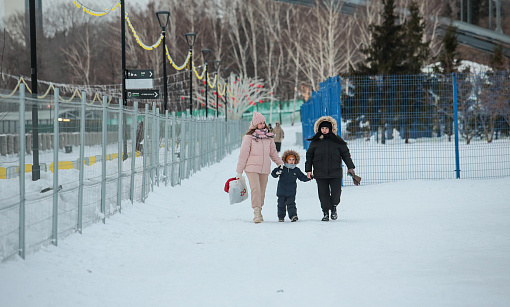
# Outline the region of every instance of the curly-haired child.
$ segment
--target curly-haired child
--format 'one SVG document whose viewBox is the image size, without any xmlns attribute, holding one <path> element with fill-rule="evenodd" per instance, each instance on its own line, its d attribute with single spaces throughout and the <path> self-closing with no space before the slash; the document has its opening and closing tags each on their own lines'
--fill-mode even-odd
<svg viewBox="0 0 510 307">
<path fill-rule="evenodd" d="M 297 211 L 295 200 L 297 189 L 297 179 L 298 179 L 304 182 L 311 180 L 297 167 L 301 156 L 294 150 L 288 150 L 283 153 L 282 158 L 284 165 L 276 168 L 270 174 L 275 178 L 279 177 L 277 190 L 278 202 L 278 216 L 279 222 L 284 222 L 287 210 L 288 215 L 292 222 L 296 222 L 298 220 Z"/>
</svg>

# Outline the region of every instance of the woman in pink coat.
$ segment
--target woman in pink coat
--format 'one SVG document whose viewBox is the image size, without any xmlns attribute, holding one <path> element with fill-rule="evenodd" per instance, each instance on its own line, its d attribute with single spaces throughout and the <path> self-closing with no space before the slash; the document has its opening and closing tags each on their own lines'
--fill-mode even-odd
<svg viewBox="0 0 510 307">
<path fill-rule="evenodd" d="M 248 178 L 251 191 L 251 203 L 254 210 L 254 222 L 259 223 L 263 221 L 261 211 L 264 204 L 265 193 L 269 175 L 271 170 L 271 160 L 275 162 L 278 166 L 283 166 L 283 161 L 278 155 L 274 141 L 274 134 L 270 132 L 266 124 L 266 120 L 264 116 L 258 112 L 254 112 L 251 124 L 249 130 L 243 138 L 236 170 L 237 172 L 237 178 L 241 178 L 243 170 Z"/>
</svg>

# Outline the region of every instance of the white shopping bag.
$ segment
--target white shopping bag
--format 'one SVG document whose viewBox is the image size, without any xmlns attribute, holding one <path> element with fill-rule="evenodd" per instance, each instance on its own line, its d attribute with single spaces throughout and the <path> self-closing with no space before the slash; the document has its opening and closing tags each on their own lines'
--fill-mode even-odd
<svg viewBox="0 0 510 307">
<path fill-rule="evenodd" d="M 229 195 L 230 203 L 231 205 L 242 202 L 248 198 L 248 191 L 246 183 L 244 177 L 239 178 L 241 179 L 230 181 L 229 186 Z"/>
</svg>

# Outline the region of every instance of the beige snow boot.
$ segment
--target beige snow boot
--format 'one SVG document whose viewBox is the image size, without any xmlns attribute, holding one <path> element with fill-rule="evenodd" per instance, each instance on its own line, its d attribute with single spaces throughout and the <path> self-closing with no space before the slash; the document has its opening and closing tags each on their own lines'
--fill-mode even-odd
<svg viewBox="0 0 510 307">
<path fill-rule="evenodd" d="M 261 223 L 263 221 L 263 217 L 261 213 L 262 208 L 260 207 L 255 207 L 254 210 L 254 220 L 253 218 L 254 223 Z"/>
</svg>

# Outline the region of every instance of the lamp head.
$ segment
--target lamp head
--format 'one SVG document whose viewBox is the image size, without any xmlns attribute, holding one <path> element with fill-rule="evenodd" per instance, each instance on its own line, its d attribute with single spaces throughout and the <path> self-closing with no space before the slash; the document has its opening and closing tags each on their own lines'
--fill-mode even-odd
<svg viewBox="0 0 510 307">
<path fill-rule="evenodd" d="M 213 62 L 214 66 L 214 69 L 217 70 L 218 70 L 221 64 L 221 61 L 219 60 L 214 60 Z"/>
<path fill-rule="evenodd" d="M 211 51 L 210 49 L 202 49 L 202 51 L 201 52 L 205 62 L 207 65 L 210 56 L 212 52 Z"/>
<path fill-rule="evenodd" d="M 226 67 L 222 69 L 223 73 L 223 76 L 224 78 L 227 77 L 227 76 L 229 72 L 229 68 L 227 67 Z"/>
<path fill-rule="evenodd" d="M 158 20 L 159 23 L 162 28 L 166 28 L 167 24 L 168 25 L 170 13 L 169 11 L 158 11 L 156 13 Z"/>
<path fill-rule="evenodd" d="M 187 43 L 190 48 L 194 46 L 196 38 L 196 34 L 192 32 L 190 33 L 186 33 L 185 35 Z"/>
</svg>

